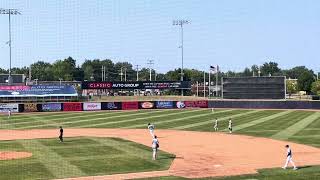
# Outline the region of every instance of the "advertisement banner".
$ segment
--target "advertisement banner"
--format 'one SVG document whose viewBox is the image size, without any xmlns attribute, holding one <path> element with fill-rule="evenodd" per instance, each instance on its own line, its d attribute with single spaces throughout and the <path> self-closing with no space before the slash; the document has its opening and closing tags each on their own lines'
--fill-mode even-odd
<svg viewBox="0 0 320 180">
<path fill-rule="evenodd" d="M 42 104 L 42 111 L 60 111 L 62 110 L 62 106 L 61 103 L 44 103 L 46 104 Z"/>
<path fill-rule="evenodd" d="M 140 108 L 139 107 L 139 103 L 136 101 L 132 101 L 134 102 L 122 102 L 122 110 L 132 110 Z"/>
<path fill-rule="evenodd" d="M 12 104 L 4 103 L 0 103 L 0 112 L 9 112 L 7 111 L 11 110 L 11 112 L 19 112 L 18 104 Z"/>
<path fill-rule="evenodd" d="M 173 101 L 156 101 L 156 108 L 159 109 L 171 109 L 175 108 L 174 103 Z"/>
<path fill-rule="evenodd" d="M 38 107 L 36 103 L 25 103 L 24 106 L 24 112 L 36 112 L 40 110 L 39 108 L 38 110 Z"/>
<path fill-rule="evenodd" d="M 102 102 L 101 105 L 101 109 L 104 110 L 121 110 L 122 106 L 121 102 Z"/>
<path fill-rule="evenodd" d="M 72 103 L 66 102 L 68 103 L 63 103 L 63 111 L 82 111 L 82 103 L 76 102 Z"/>
<path fill-rule="evenodd" d="M 208 108 L 208 101 L 185 101 L 184 103 L 186 108 Z"/>
<path fill-rule="evenodd" d="M 102 110 L 101 109 L 101 103 L 94 103 L 88 102 L 84 102 L 83 105 L 83 110 L 88 111 Z"/>
<path fill-rule="evenodd" d="M 38 97 L 57 96 L 76 96 L 78 95 L 76 90 L 73 86 L 67 85 L 32 85 L 28 86 L 0 86 L 0 97 Z"/>
<path fill-rule="evenodd" d="M 147 101 L 145 102 L 139 102 L 139 109 L 154 109 L 155 107 L 155 103 L 153 102 Z"/>
<path fill-rule="evenodd" d="M 175 101 L 176 108 L 181 109 L 185 108 L 186 107 L 184 102 L 182 101 L 177 101 L 176 103 Z"/>
<path fill-rule="evenodd" d="M 95 82 L 83 81 L 81 85 L 82 89 L 191 89 L 191 82 L 189 81 L 145 81 L 125 82 Z"/>
</svg>

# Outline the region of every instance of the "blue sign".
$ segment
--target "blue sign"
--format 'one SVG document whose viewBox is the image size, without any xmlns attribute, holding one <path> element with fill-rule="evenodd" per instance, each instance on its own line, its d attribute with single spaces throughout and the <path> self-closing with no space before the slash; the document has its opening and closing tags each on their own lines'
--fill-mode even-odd
<svg viewBox="0 0 320 180">
<path fill-rule="evenodd" d="M 170 109 L 174 108 L 174 102 L 172 101 L 156 101 L 156 108 L 159 109 Z"/>
<path fill-rule="evenodd" d="M 49 103 L 45 104 L 42 104 L 42 111 L 61 111 L 62 108 L 61 103 Z"/>
<path fill-rule="evenodd" d="M 38 97 L 57 96 L 76 96 L 78 95 L 76 90 L 73 86 L 67 85 L 33 85 L 29 86 L 0 86 L 0 97 Z"/>
</svg>

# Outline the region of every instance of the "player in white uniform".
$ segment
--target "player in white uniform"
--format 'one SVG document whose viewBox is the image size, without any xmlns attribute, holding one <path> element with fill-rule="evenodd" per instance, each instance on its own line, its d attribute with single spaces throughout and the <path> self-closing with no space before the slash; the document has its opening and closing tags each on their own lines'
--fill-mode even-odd
<svg viewBox="0 0 320 180">
<path fill-rule="evenodd" d="M 229 121 L 228 130 L 229 128 L 229 133 L 232 133 L 232 121 L 230 117 Z"/>
<path fill-rule="evenodd" d="M 8 113 L 8 120 L 11 116 L 11 110 L 9 108 Z"/>
<path fill-rule="evenodd" d="M 218 131 L 218 119 L 217 118 L 215 119 L 214 130 L 217 131 Z"/>
<path fill-rule="evenodd" d="M 148 123 L 148 128 L 152 137 L 154 137 L 154 132 L 155 126 L 152 124 Z"/>
<path fill-rule="evenodd" d="M 154 135 L 152 142 L 152 148 L 153 152 L 152 159 L 155 160 L 156 160 L 157 156 L 157 152 L 159 147 L 159 142 L 156 135 L 155 137 Z"/>
<path fill-rule="evenodd" d="M 292 159 L 292 152 L 290 147 L 289 146 L 289 145 L 284 146 L 287 148 L 287 155 L 285 165 L 281 168 L 286 169 L 287 168 L 289 161 L 293 166 L 293 170 L 297 170 L 298 169 L 295 165 Z"/>
</svg>

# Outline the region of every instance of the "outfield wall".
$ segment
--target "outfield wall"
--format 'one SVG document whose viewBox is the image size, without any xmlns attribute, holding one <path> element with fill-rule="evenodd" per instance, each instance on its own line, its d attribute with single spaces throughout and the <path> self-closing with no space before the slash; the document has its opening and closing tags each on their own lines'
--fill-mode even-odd
<svg viewBox="0 0 320 180">
<path fill-rule="evenodd" d="M 26 103 L 20 104 L 0 103 L 0 112 L 6 112 L 10 109 L 13 112 L 43 112 L 66 111 L 89 111 L 112 110 L 127 110 L 150 109 L 173 109 L 196 108 L 208 108 L 208 101 L 203 100 L 201 101 L 138 101 L 116 102 L 74 102 L 52 103 Z"/>
<path fill-rule="evenodd" d="M 234 108 L 255 109 L 320 109 L 320 101 L 280 101 L 252 100 L 217 100 L 215 101 L 213 100 L 208 102 L 208 107 L 211 108 Z"/>
<path fill-rule="evenodd" d="M 199 101 L 138 101 L 116 102 L 74 102 L 52 103 L 25 103 L 21 104 L 15 103 L 0 103 L 0 112 L 7 112 L 9 109 L 13 112 L 43 112 L 66 111 L 89 111 L 112 110 L 127 110 L 150 109 L 173 109 L 196 108 L 232 108 L 255 109 L 320 109 L 320 101 L 287 101 L 245 100 L 212 100 L 208 101 L 204 100 Z"/>
</svg>

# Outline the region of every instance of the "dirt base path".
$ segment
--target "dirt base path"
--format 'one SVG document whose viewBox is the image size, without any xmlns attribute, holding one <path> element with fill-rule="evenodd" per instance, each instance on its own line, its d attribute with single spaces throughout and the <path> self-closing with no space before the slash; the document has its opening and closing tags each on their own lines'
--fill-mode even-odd
<svg viewBox="0 0 320 180">
<path fill-rule="evenodd" d="M 7 160 L 20 159 L 30 157 L 32 156 L 32 153 L 27 152 L 23 152 L 7 151 L 3 151 L 5 152 L 0 152 L 0 160 Z"/>
<path fill-rule="evenodd" d="M 290 144 L 294 154 L 293 158 L 298 166 L 313 165 L 320 164 L 320 149 L 304 145 L 269 139 L 239 135 L 233 135 L 221 133 L 200 132 L 165 130 L 157 130 L 155 131 L 159 138 L 161 150 L 166 151 L 177 155 L 169 170 L 166 171 L 123 174 L 102 176 L 81 177 L 73 179 L 83 180 L 118 179 L 122 179 L 143 178 L 159 176 L 180 176 L 188 178 L 210 177 L 217 176 L 228 176 L 235 175 L 256 173 L 258 169 L 280 167 L 284 164 L 285 156 L 286 152 L 284 146 Z M 148 130 L 138 129 L 65 129 L 65 137 L 87 136 L 98 137 L 117 137 L 126 139 L 149 146 L 151 145 L 151 138 Z M 58 130 L 0 130 L 0 140 L 28 139 L 43 138 L 57 138 L 58 134 Z"/>
</svg>

